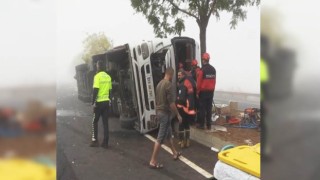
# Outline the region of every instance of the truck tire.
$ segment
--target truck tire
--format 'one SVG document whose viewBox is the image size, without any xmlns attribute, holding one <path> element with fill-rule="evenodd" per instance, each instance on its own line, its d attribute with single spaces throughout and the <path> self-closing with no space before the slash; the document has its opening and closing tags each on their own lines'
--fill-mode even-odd
<svg viewBox="0 0 320 180">
<path fill-rule="evenodd" d="M 120 115 L 120 124 L 121 128 L 126 129 L 134 129 L 135 120 L 136 121 L 139 119 L 136 117 L 124 117 Z"/>
</svg>

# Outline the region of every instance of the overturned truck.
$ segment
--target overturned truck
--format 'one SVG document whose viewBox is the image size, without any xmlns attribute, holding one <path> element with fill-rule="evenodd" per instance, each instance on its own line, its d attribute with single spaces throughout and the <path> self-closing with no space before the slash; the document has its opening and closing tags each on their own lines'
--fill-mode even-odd
<svg viewBox="0 0 320 180">
<path fill-rule="evenodd" d="M 76 77 L 78 89 L 78 98 L 84 102 L 91 102 L 92 98 L 92 92 L 93 78 L 96 72 L 96 62 L 100 60 L 105 63 L 107 73 L 111 76 L 113 88 L 110 97 L 110 113 L 120 117 L 120 123 L 122 128 L 134 128 L 141 133 L 145 133 L 153 130 L 157 128 L 159 124 L 156 118 L 155 105 L 155 89 L 157 85 L 164 76 L 164 73 L 167 67 L 172 67 L 176 70 L 173 79 L 173 84 L 176 84 L 176 80 L 178 68 L 178 64 L 182 63 L 186 69 L 191 69 L 189 60 L 196 59 L 200 62 L 200 56 L 199 45 L 194 39 L 186 37 L 176 37 L 171 39 L 158 39 L 151 41 L 145 41 L 135 44 L 125 44 L 109 50 L 105 53 L 96 55 L 92 57 L 92 61 L 88 64 L 83 64 L 76 66 Z M 176 88 L 173 88 L 174 94 L 176 94 Z"/>
</svg>

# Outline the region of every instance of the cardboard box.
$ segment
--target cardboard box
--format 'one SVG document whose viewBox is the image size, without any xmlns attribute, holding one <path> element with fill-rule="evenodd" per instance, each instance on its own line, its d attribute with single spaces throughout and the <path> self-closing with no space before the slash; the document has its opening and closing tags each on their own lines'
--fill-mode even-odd
<svg viewBox="0 0 320 180">
<path fill-rule="evenodd" d="M 219 115 L 229 115 L 230 113 L 230 109 L 229 105 L 225 104 L 216 104 L 215 107 L 216 107 L 215 111 L 216 109 L 216 114 Z"/>
<path fill-rule="evenodd" d="M 229 105 L 231 110 L 238 110 L 238 102 L 236 102 L 230 101 L 230 104 Z"/>
<path fill-rule="evenodd" d="M 235 102 L 231 101 L 229 105 L 230 107 L 230 115 L 234 117 L 236 117 L 240 115 L 239 113 L 238 106 L 238 102 Z"/>
</svg>

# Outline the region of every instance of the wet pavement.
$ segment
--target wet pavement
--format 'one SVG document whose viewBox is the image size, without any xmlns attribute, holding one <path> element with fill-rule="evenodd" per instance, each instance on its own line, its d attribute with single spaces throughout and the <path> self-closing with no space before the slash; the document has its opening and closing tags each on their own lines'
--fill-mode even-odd
<svg viewBox="0 0 320 180">
<path fill-rule="evenodd" d="M 268 133 L 268 143 L 272 150 L 270 161 L 262 161 L 262 179 L 283 180 L 291 180 L 295 179 L 302 180 L 312 180 L 319 179 L 320 175 L 320 146 L 319 148 L 320 140 L 320 115 L 319 111 L 320 103 L 318 99 L 318 94 L 319 90 L 315 90 L 315 88 L 303 88 L 299 91 L 296 91 L 294 95 L 287 98 L 272 102 L 269 105 L 269 116 L 267 117 Z"/>
<path fill-rule="evenodd" d="M 148 165 L 151 155 L 154 143 L 136 130 L 127 130 L 120 128 L 120 124 L 118 118 L 114 117 L 109 118 L 109 126 L 110 132 L 109 149 L 97 148 L 89 147 L 91 131 L 92 110 L 90 104 L 81 102 L 77 98 L 76 88 L 71 86 L 66 86 L 62 89 L 58 87 L 57 92 L 57 171 L 57 177 L 62 180 L 67 179 L 74 179 L 85 180 L 90 179 L 94 180 L 107 179 L 206 179 L 205 177 L 189 166 L 180 160 L 174 161 L 169 153 L 162 149 L 159 154 L 158 160 L 164 164 L 164 168 L 160 170 L 150 169 Z M 206 171 L 211 174 L 218 155 L 209 148 L 192 141 L 191 147 L 182 150 L 183 156 Z M 98 137 L 101 143 L 103 130 L 101 120 L 99 126 Z M 149 134 L 155 137 L 155 131 Z"/>
</svg>

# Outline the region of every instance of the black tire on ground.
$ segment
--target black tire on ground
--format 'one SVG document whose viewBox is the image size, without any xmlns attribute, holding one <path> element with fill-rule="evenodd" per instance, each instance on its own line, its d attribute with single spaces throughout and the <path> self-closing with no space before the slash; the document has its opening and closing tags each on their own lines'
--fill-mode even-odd
<svg viewBox="0 0 320 180">
<path fill-rule="evenodd" d="M 120 124 L 121 128 L 128 129 L 134 129 L 135 120 L 136 121 L 139 119 L 136 117 L 124 117 L 120 115 Z"/>
<path fill-rule="evenodd" d="M 116 100 L 118 97 L 117 93 L 115 96 L 114 94 L 115 98 L 112 96 L 108 97 L 110 98 L 109 111 L 110 115 L 114 117 L 118 117 L 119 119 L 120 115 L 119 108 Z"/>
</svg>

